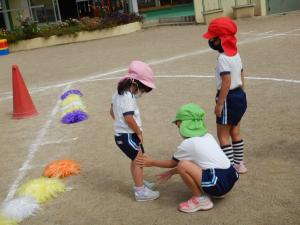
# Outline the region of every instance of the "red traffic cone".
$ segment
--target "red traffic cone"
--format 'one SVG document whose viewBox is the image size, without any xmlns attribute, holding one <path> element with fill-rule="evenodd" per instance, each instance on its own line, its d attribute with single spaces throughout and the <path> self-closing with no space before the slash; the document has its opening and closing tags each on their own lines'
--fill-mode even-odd
<svg viewBox="0 0 300 225">
<path fill-rule="evenodd" d="M 32 116 L 39 114 L 38 113 L 33 103 L 23 79 L 21 74 L 17 65 L 13 65 L 12 68 L 12 72 L 13 92 L 13 118 L 15 119 L 19 119 L 26 118 Z"/>
</svg>

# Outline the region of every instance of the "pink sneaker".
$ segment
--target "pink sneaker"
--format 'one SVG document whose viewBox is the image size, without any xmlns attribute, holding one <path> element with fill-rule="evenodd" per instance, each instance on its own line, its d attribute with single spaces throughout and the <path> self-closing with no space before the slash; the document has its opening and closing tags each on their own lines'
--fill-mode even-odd
<svg viewBox="0 0 300 225">
<path fill-rule="evenodd" d="M 243 161 L 241 162 L 239 163 L 241 164 L 234 164 L 234 167 L 239 174 L 243 174 L 247 173 L 248 170 L 245 165 Z"/>
<path fill-rule="evenodd" d="M 212 208 L 213 208 L 213 203 L 208 196 L 207 196 L 204 195 L 199 198 L 199 197 L 194 196 L 187 201 L 188 202 L 183 202 L 179 204 L 178 210 L 188 213 L 195 212 L 199 210 L 208 210 Z"/>
</svg>

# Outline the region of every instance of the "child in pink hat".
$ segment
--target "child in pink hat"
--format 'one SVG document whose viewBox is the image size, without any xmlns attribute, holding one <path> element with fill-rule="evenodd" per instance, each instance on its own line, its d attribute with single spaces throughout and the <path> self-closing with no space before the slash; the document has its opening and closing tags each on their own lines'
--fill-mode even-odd
<svg viewBox="0 0 300 225">
<path fill-rule="evenodd" d="M 144 152 L 143 143 L 142 123 L 139 109 L 137 105 L 136 99 L 145 93 L 148 93 L 155 88 L 153 73 L 150 67 L 146 63 L 139 61 L 132 61 L 129 67 L 128 74 L 122 77 L 119 81 L 117 90 L 112 97 L 112 102 L 110 110 L 110 114 L 114 120 L 115 142 L 120 149 L 127 157 L 131 159 L 130 169 L 135 185 L 133 190 L 136 201 L 147 201 L 157 199 L 161 194 L 157 191 L 151 190 L 155 185 L 144 180 L 143 179 L 143 168 L 137 165 L 135 160 L 137 156 L 142 156 Z"/>
</svg>

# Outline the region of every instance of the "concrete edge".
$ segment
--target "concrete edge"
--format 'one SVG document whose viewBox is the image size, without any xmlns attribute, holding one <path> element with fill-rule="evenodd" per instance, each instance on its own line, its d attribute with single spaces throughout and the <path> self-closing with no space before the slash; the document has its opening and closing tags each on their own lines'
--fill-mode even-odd
<svg viewBox="0 0 300 225">
<path fill-rule="evenodd" d="M 59 45 L 72 43 L 81 42 L 117 36 L 131 33 L 142 29 L 142 24 L 139 22 L 130 23 L 107 29 L 88 32 L 89 31 L 84 31 L 76 33 L 76 35 L 54 36 L 48 38 L 44 38 L 40 37 L 32 39 L 19 41 L 20 42 L 9 44 L 9 52 L 15 52 L 24 50 L 28 50 L 46 47 Z"/>
</svg>

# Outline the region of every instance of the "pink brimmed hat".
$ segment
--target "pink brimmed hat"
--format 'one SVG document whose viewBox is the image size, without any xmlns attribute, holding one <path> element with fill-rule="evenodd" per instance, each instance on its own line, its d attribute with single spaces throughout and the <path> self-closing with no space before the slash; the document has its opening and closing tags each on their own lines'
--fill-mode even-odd
<svg viewBox="0 0 300 225">
<path fill-rule="evenodd" d="M 153 89 L 157 88 L 156 87 L 154 83 L 154 75 L 152 70 L 149 66 L 149 65 L 141 61 L 132 61 L 130 64 L 128 71 L 128 74 L 122 77 L 121 80 L 123 80 L 127 78 L 132 78 L 138 80 L 146 86 L 151 88 Z"/>
</svg>

